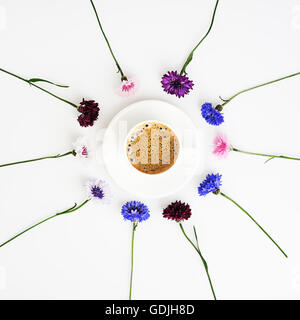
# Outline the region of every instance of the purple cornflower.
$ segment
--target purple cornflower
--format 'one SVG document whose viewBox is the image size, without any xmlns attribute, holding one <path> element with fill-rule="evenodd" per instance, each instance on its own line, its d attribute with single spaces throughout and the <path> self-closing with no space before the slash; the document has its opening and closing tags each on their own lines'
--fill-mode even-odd
<svg viewBox="0 0 300 320">
<path fill-rule="evenodd" d="M 170 71 L 166 74 L 164 74 L 161 81 L 164 91 L 168 93 L 168 94 L 175 95 L 179 98 L 184 97 L 184 95 L 188 94 L 194 85 L 193 81 L 189 80 L 189 78 L 185 75 L 181 75 L 177 73 L 177 71 Z"/>
<path fill-rule="evenodd" d="M 91 179 L 87 181 L 86 186 L 87 198 L 95 201 L 104 203 L 105 204 L 109 204 L 111 201 L 111 193 L 109 185 L 104 181 L 100 179 Z"/>
</svg>

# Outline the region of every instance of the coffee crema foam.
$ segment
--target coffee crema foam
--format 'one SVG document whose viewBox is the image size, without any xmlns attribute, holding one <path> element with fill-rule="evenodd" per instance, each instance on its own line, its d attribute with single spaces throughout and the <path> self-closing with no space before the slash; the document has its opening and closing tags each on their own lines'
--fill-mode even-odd
<svg viewBox="0 0 300 320">
<path fill-rule="evenodd" d="M 177 160 L 179 151 L 179 142 L 177 137 L 171 129 L 165 125 L 157 122 L 147 122 L 136 127 L 132 132 L 127 140 L 126 146 L 128 159 L 135 168 L 140 171 L 147 174 L 159 174 L 171 168 Z"/>
</svg>

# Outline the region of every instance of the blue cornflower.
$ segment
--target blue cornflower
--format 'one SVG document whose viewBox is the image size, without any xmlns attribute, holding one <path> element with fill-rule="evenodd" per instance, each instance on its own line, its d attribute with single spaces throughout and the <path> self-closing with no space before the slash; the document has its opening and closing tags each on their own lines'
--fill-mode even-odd
<svg viewBox="0 0 300 320">
<path fill-rule="evenodd" d="M 137 222 L 141 222 L 147 220 L 150 216 L 148 207 L 144 204 L 138 201 L 132 201 L 128 202 L 122 206 L 121 214 L 122 214 L 125 220 L 128 220 L 132 222 L 136 221 Z"/>
<path fill-rule="evenodd" d="M 205 120 L 208 123 L 215 126 L 219 126 L 220 124 L 224 122 L 224 118 L 222 113 L 214 108 L 211 103 L 204 103 L 201 108 L 201 112 L 202 116 Z"/>
<path fill-rule="evenodd" d="M 204 196 L 211 192 L 215 192 L 218 191 L 222 183 L 221 180 L 222 175 L 218 174 L 209 174 L 207 175 L 205 180 L 202 182 L 198 188 L 198 193 L 200 196 Z"/>
</svg>

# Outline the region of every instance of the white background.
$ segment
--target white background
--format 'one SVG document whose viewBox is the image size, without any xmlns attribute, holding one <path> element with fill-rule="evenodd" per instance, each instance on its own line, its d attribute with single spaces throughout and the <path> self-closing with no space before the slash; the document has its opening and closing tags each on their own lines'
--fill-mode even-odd
<svg viewBox="0 0 300 320">
<path fill-rule="evenodd" d="M 183 225 L 192 237 L 192 224 L 197 226 L 201 250 L 206 258 L 218 299 L 300 299 L 300 209 L 299 194 L 300 162 L 275 159 L 264 165 L 264 158 L 233 153 L 224 161 L 217 160 L 211 153 L 212 141 L 217 132 L 226 132 L 233 146 L 251 151 L 300 156 L 299 129 L 300 106 L 299 99 L 300 76 L 240 96 L 227 105 L 225 112 L 225 124 L 217 128 L 207 125 L 201 117 L 200 107 L 203 102 L 218 103 L 218 95 L 227 98 L 241 89 L 288 74 L 300 71 L 300 1 L 292 0 L 229 0 L 220 2 L 212 32 L 199 48 L 187 70 L 195 83 L 194 90 L 182 100 L 166 94 L 161 90 L 160 79 L 166 71 L 180 69 L 191 49 L 207 30 L 215 2 L 211 0 L 95 1 L 105 29 L 125 74 L 138 77 L 142 86 L 136 96 L 124 99 L 115 95 L 115 88 L 119 83 L 119 76 L 97 24 L 89 1 L 47 0 L 0 0 L 0 66 L 25 77 L 40 77 L 70 85 L 69 90 L 46 86 L 52 91 L 76 103 L 83 98 L 97 100 L 101 107 L 100 119 L 93 128 L 81 128 L 76 121 L 77 114 L 71 107 L 10 76 L 0 73 L 1 142 L 0 155 L 1 163 L 69 151 L 73 140 L 79 135 L 86 134 L 92 139 L 109 123 L 113 116 L 130 103 L 144 99 L 160 99 L 174 104 L 186 112 L 206 136 L 205 170 L 198 173 L 182 191 L 167 198 L 155 200 L 140 199 L 119 189 L 107 174 L 103 166 L 79 162 L 71 157 L 0 169 L 0 242 L 4 241 L 27 226 L 85 199 L 83 184 L 88 177 L 100 177 L 110 181 L 115 200 L 111 206 L 94 206 L 90 204 L 73 214 L 57 218 L 35 229 L 0 249 L 0 299 L 127 299 L 129 284 L 131 225 L 120 217 L 121 204 L 129 200 L 143 200 L 151 209 L 151 219 L 139 226 L 136 233 L 133 299 L 212 299 L 211 293 L 203 267 L 197 255 L 183 237 L 176 223 L 162 219 L 162 210 L 170 201 L 181 200 L 191 203 L 193 217 Z M 208 172 L 223 173 L 223 191 L 240 203 L 265 227 L 289 255 L 288 260 L 243 213 L 226 199 L 211 194 L 204 198 L 197 197 L 196 187 Z"/>
</svg>

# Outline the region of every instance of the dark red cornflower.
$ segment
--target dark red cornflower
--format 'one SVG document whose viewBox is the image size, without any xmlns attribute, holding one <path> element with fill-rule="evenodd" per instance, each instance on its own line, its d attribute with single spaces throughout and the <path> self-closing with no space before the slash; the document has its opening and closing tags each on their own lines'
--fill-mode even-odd
<svg viewBox="0 0 300 320">
<path fill-rule="evenodd" d="M 78 108 L 78 110 L 81 114 L 78 117 L 78 121 L 80 125 L 80 126 L 84 127 L 93 126 L 94 122 L 98 119 L 99 114 L 99 110 L 98 103 L 97 103 L 93 100 L 87 100 L 83 99 Z"/>
<path fill-rule="evenodd" d="M 191 209 L 189 205 L 183 202 L 183 203 L 180 201 L 175 201 L 177 202 L 172 202 L 168 207 L 163 210 L 163 217 L 169 219 L 174 220 L 178 222 L 189 219 L 191 215 Z"/>
</svg>

